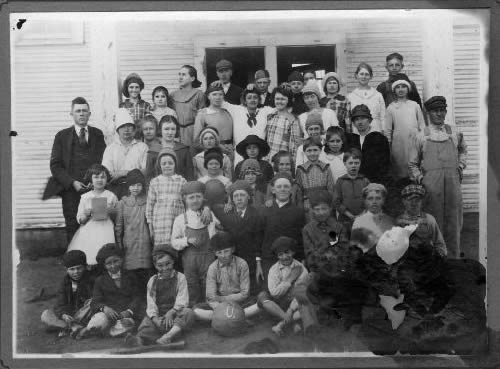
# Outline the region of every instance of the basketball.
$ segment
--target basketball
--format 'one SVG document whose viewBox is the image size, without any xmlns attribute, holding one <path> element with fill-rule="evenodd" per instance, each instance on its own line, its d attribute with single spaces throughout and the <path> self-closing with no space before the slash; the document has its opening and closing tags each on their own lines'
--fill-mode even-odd
<svg viewBox="0 0 500 369">
<path fill-rule="evenodd" d="M 244 311 L 237 303 L 231 302 L 222 302 L 215 308 L 212 320 L 212 327 L 219 335 L 228 337 L 237 335 L 243 333 L 246 326 L 245 321 L 245 315 Z"/>
</svg>

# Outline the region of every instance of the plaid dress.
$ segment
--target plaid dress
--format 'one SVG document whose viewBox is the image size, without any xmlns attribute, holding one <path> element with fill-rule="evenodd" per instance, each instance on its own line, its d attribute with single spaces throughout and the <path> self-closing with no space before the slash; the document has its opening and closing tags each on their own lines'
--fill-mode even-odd
<svg viewBox="0 0 500 369">
<path fill-rule="evenodd" d="M 161 244 L 170 244 L 171 240 L 172 225 L 176 217 L 184 212 L 184 207 L 181 196 L 181 187 L 187 181 L 181 176 L 177 174 L 169 177 L 162 175 L 155 177 L 150 183 L 146 207 L 146 217 L 148 224 L 152 224 L 153 228 L 154 246 Z"/>
<path fill-rule="evenodd" d="M 126 108 L 129 112 L 132 117 L 133 117 L 135 125 L 136 125 L 137 129 L 140 129 L 139 125 L 139 121 L 148 113 L 149 113 L 151 109 L 151 105 L 147 102 L 141 99 L 135 104 L 130 101 L 130 99 L 126 99 L 124 102 L 120 103 L 119 108 Z"/>
<path fill-rule="evenodd" d="M 295 160 L 297 149 L 301 144 L 302 139 L 301 139 L 299 122 L 297 117 L 289 113 L 283 115 L 276 112 L 269 115 L 267 119 L 266 134 L 266 140 L 270 147 L 270 151 L 268 155 L 270 161 L 274 155 L 281 150 L 289 151 Z"/>
<path fill-rule="evenodd" d="M 319 102 L 321 107 L 330 108 L 336 112 L 339 125 L 342 128 L 348 133 L 352 133 L 352 125 L 350 117 L 351 105 L 350 101 L 343 95 L 337 94 L 334 98 L 323 97 Z"/>
<path fill-rule="evenodd" d="M 304 199 L 307 199 L 309 194 L 313 191 L 318 190 L 326 190 L 332 194 L 334 191 L 334 179 L 328 164 L 318 160 L 315 164 L 309 161 L 297 167 L 296 174 L 296 180 L 298 185 L 303 189 Z"/>
</svg>

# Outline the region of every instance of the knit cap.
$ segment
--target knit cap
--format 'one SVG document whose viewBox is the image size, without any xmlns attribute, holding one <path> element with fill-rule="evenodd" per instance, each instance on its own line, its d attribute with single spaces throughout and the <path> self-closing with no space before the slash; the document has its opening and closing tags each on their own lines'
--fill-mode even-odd
<svg viewBox="0 0 500 369">
<path fill-rule="evenodd" d="M 339 90 L 342 85 L 343 87 L 343 82 L 341 78 L 337 73 L 333 72 L 330 72 L 326 74 L 325 75 L 322 80 L 322 89 L 325 90 L 326 86 L 326 85 L 331 78 L 335 79 L 339 85 Z"/>
<path fill-rule="evenodd" d="M 241 173 L 244 174 L 247 172 L 252 171 L 256 173 L 257 174 L 261 174 L 261 171 L 259 162 L 255 159 L 253 159 L 249 158 L 249 159 L 244 160 L 241 167 Z"/>
<path fill-rule="evenodd" d="M 234 242 L 230 234 L 226 232 L 220 232 L 215 234 L 214 234 L 212 238 L 210 240 L 210 248 L 214 251 L 218 251 L 234 247 Z"/>
<path fill-rule="evenodd" d="M 411 184 L 405 187 L 404 187 L 402 191 L 401 190 L 401 195 L 403 198 L 424 197 L 426 193 L 426 192 L 425 188 L 421 185 L 415 184 Z"/>
<path fill-rule="evenodd" d="M 308 93 L 314 93 L 318 98 L 319 99 L 321 98 L 321 94 L 317 83 L 315 80 L 309 80 L 302 90 L 302 94 L 304 95 Z"/>
<path fill-rule="evenodd" d="M 271 248 L 272 252 L 276 255 L 280 254 L 279 253 L 288 251 L 289 250 L 294 252 L 298 245 L 297 241 L 292 238 L 285 236 L 281 236 L 279 237 L 273 241 Z"/>
<path fill-rule="evenodd" d="M 366 105 L 362 104 L 355 106 L 351 111 L 351 118 L 353 119 L 356 117 L 367 117 L 370 119 L 372 119 L 372 117 L 370 109 Z"/>
<path fill-rule="evenodd" d="M 214 127 L 210 126 L 206 126 L 208 127 L 203 128 L 199 136 L 199 140 L 201 147 L 203 144 L 203 139 L 205 135 L 209 133 L 213 135 L 215 137 L 216 145 L 217 147 L 219 144 L 219 135 L 218 130 Z"/>
<path fill-rule="evenodd" d="M 123 252 L 121 248 L 114 243 L 108 243 L 101 247 L 97 254 L 96 259 L 99 265 L 100 264 L 104 264 L 107 258 L 114 256 L 123 257 Z"/>
<path fill-rule="evenodd" d="M 139 86 L 140 90 L 144 90 L 144 83 L 141 77 L 136 73 L 131 73 L 124 80 L 122 92 L 124 96 L 129 97 L 128 86 L 132 83 L 137 83 Z"/>
<path fill-rule="evenodd" d="M 204 158 L 204 167 L 207 168 L 208 162 L 213 159 L 217 160 L 220 164 L 221 169 L 223 165 L 223 155 L 222 150 L 218 147 L 214 147 L 205 151 Z"/>
<path fill-rule="evenodd" d="M 127 187 L 134 185 L 139 183 L 145 186 L 145 178 L 142 172 L 138 169 L 133 169 L 127 173 L 126 180 Z"/>
<path fill-rule="evenodd" d="M 252 190 L 250 184 L 245 180 L 236 180 L 235 182 L 230 185 L 229 190 L 230 196 L 232 197 L 235 191 L 240 190 L 246 191 L 249 194 L 251 194 Z"/>
<path fill-rule="evenodd" d="M 304 81 L 303 75 L 298 71 L 292 71 L 288 77 L 288 82 L 299 81 L 303 83 Z"/>
<path fill-rule="evenodd" d="M 430 98 L 424 103 L 425 110 L 430 111 L 435 110 L 441 108 L 446 108 L 447 106 L 446 100 L 445 97 L 441 96 L 434 96 Z"/>
<path fill-rule="evenodd" d="M 391 88 L 394 92 L 395 87 L 398 85 L 403 84 L 407 86 L 409 91 L 411 91 L 411 84 L 409 79 L 406 74 L 402 73 L 399 73 L 391 77 L 392 85 L 391 84 Z"/>
<path fill-rule="evenodd" d="M 157 173 L 161 173 L 161 168 L 160 161 L 161 163 L 161 158 L 166 155 L 171 156 L 175 163 L 176 168 L 177 166 L 177 158 L 176 154 L 174 150 L 170 148 L 162 148 L 158 154 L 156 163 L 156 167 Z"/>
<path fill-rule="evenodd" d="M 318 125 L 321 127 L 321 132 L 323 132 L 324 128 L 323 123 L 322 116 L 319 110 L 313 110 L 315 111 L 311 111 L 308 115 L 305 124 L 305 126 L 306 132 L 309 127 L 313 126 Z"/>
<path fill-rule="evenodd" d="M 332 206 L 333 198 L 331 194 L 326 190 L 318 190 L 316 191 L 312 191 L 309 195 L 309 201 L 311 208 L 321 204 L 325 204 L 329 206 Z"/>
<path fill-rule="evenodd" d="M 197 181 L 189 181 L 184 184 L 181 189 L 181 194 L 183 195 L 187 195 L 195 193 L 198 193 L 205 194 L 206 189 L 204 183 Z"/>
<path fill-rule="evenodd" d="M 86 256 L 84 252 L 80 250 L 71 250 L 64 254 L 62 259 L 63 263 L 66 268 L 69 268 L 80 265 L 87 265 L 87 263 Z"/>
<path fill-rule="evenodd" d="M 267 78 L 267 80 L 270 76 L 269 72 L 268 71 L 264 69 L 265 70 L 260 70 L 256 71 L 254 77 L 255 81 L 259 80 L 260 79 Z"/>
<path fill-rule="evenodd" d="M 387 191 L 384 185 L 376 183 L 371 183 L 362 189 L 362 194 L 364 197 L 368 195 L 369 192 L 373 191 L 381 193 L 384 197 L 385 195 L 386 197 Z"/>
<path fill-rule="evenodd" d="M 125 108 L 119 108 L 116 114 L 114 119 L 115 121 L 115 131 L 116 131 L 121 127 L 127 124 L 132 124 L 135 128 L 135 124 L 133 118 L 130 114 L 128 110 Z"/>
</svg>

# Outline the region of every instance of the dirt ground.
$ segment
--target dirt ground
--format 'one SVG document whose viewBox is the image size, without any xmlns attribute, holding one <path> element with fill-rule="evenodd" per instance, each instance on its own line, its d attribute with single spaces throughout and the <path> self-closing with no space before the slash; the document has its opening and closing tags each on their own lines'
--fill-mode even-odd
<svg viewBox="0 0 500 369">
<path fill-rule="evenodd" d="M 393 331 L 381 308 L 366 308 L 362 314 L 366 323 L 353 326 L 346 332 L 337 318 L 321 316 L 324 325 L 312 336 L 295 335 L 291 332 L 279 339 L 270 331 L 274 322 L 262 314 L 252 321 L 253 325 L 239 336 L 230 338 L 221 337 L 214 332 L 208 323 L 200 323 L 185 335 L 186 347 L 182 352 L 218 354 L 233 354 L 244 353 L 246 345 L 250 342 L 270 338 L 280 353 L 297 352 L 366 352 L 385 353 L 425 351 L 448 353 L 464 350 L 468 352 L 478 350 L 486 343 L 484 331 L 471 326 L 471 332 L 465 341 L 458 342 L 454 336 L 452 346 L 447 340 L 437 343 L 431 339 L 422 344 L 416 345 L 415 337 L 401 333 L 402 329 L 409 332 L 419 322 L 410 315 L 397 333 Z M 77 342 L 69 337 L 57 338 L 57 333 L 46 331 L 40 320 L 41 311 L 54 305 L 55 297 L 35 302 L 26 302 L 43 288 L 49 297 L 55 293 L 58 284 L 65 272 L 60 257 L 47 257 L 36 260 L 22 260 L 17 269 L 17 353 L 45 353 L 58 354 L 108 350 L 124 347 L 123 338 L 105 338 L 91 337 Z M 465 214 L 462 240 L 466 258 L 477 259 L 478 235 L 478 214 Z"/>
</svg>

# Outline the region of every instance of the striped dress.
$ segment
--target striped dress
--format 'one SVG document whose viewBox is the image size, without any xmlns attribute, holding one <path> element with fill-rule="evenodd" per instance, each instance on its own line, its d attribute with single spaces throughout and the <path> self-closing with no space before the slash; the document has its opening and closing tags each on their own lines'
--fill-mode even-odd
<svg viewBox="0 0 500 369">
<path fill-rule="evenodd" d="M 160 175 L 151 180 L 148 195 L 146 207 L 146 217 L 148 224 L 152 224 L 153 230 L 154 246 L 162 244 L 170 244 L 171 235 L 173 223 L 176 217 L 184 212 L 184 207 L 181 196 L 181 191 L 182 185 L 187 181 L 181 176 L 176 174 L 172 176 Z"/>
</svg>

